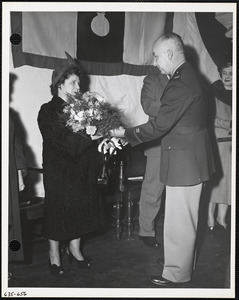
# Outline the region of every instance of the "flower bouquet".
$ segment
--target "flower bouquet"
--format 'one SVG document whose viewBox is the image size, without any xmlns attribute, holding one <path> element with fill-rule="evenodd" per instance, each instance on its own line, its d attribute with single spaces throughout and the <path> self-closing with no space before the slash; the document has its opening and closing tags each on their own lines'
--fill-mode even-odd
<svg viewBox="0 0 239 300">
<path fill-rule="evenodd" d="M 63 114 L 62 119 L 66 122 L 66 126 L 70 128 L 74 132 L 78 132 L 82 131 L 91 136 L 96 135 L 102 136 L 103 140 L 98 147 L 99 152 L 103 152 L 105 154 L 109 153 L 111 155 L 116 153 L 115 149 L 121 149 L 125 145 L 126 141 L 125 139 L 115 138 L 110 136 L 110 130 L 118 128 L 122 125 L 120 115 L 120 111 L 107 102 L 102 96 L 95 92 L 90 92 L 88 91 L 84 93 L 78 93 L 75 97 L 69 96 L 67 105 L 63 108 Z"/>
</svg>

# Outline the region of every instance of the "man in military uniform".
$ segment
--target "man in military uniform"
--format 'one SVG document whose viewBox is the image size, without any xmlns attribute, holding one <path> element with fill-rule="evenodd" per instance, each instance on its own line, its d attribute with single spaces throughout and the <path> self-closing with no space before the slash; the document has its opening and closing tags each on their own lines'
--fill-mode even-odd
<svg viewBox="0 0 239 300">
<path fill-rule="evenodd" d="M 208 180 L 214 171 L 214 164 L 208 132 L 206 127 L 207 113 L 207 99 L 205 87 L 199 75 L 185 59 L 184 46 L 180 36 L 171 33 L 162 36 L 156 41 L 153 47 L 153 54 L 155 58 L 155 63 L 162 73 L 168 75 L 170 79 L 161 98 L 161 106 L 156 117 L 144 124 L 133 128 L 113 130 L 112 135 L 120 137 L 125 136 L 132 146 L 161 137 L 161 158 L 160 179 L 166 186 L 165 216 L 164 225 L 164 265 L 162 275 L 151 277 L 153 284 L 164 285 L 191 281 L 194 258 L 194 252 L 198 219 L 199 204 L 202 187 L 202 183 Z"/>
<path fill-rule="evenodd" d="M 139 236 L 147 246 L 151 247 L 158 248 L 160 245 L 155 236 L 155 219 L 159 211 L 161 205 L 163 192 L 166 186 L 160 181 L 161 142 L 160 138 L 151 142 L 144 151 L 144 155 L 147 157 L 144 179 L 142 185 L 139 206 Z M 168 77 L 160 72 L 157 74 L 150 74 L 145 77 L 141 93 L 141 104 L 144 111 L 149 117 L 149 119 L 154 119 L 157 115 L 161 105 L 161 99 L 164 89 L 168 82 Z"/>
</svg>

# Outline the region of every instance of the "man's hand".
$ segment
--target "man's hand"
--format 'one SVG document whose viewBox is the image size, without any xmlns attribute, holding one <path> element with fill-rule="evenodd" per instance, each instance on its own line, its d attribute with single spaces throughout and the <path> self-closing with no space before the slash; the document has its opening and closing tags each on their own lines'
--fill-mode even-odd
<svg viewBox="0 0 239 300">
<path fill-rule="evenodd" d="M 121 125 L 118 129 L 110 130 L 110 133 L 112 137 L 116 137 L 121 138 L 125 137 L 125 130 Z"/>
</svg>

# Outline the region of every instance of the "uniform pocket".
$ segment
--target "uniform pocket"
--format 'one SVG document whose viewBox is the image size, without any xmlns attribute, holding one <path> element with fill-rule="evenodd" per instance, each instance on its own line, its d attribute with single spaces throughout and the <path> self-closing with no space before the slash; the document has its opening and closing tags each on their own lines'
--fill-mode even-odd
<svg viewBox="0 0 239 300">
<path fill-rule="evenodd" d="M 178 135 L 176 136 L 168 136 L 163 139 L 161 145 L 163 151 L 170 150 L 186 150 L 187 146 L 187 142 L 185 137 L 182 135 Z"/>
</svg>

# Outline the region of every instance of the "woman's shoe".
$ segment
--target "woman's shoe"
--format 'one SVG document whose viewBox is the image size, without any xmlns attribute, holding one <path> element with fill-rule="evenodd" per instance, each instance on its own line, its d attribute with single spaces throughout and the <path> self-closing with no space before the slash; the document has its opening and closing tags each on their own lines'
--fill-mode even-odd
<svg viewBox="0 0 239 300">
<path fill-rule="evenodd" d="M 50 271 L 53 276 L 57 276 L 58 277 L 63 275 L 64 274 L 64 270 L 62 266 L 58 266 L 55 264 L 51 264 L 50 258 L 49 257 L 48 263 Z"/>
<path fill-rule="evenodd" d="M 67 254 L 68 262 L 69 263 L 71 264 L 74 259 L 77 262 L 78 268 L 82 269 L 85 268 L 90 268 L 91 266 L 91 262 L 89 262 L 93 259 L 85 257 L 84 260 L 77 260 L 72 254 L 69 249 L 67 249 L 66 254 Z"/>
</svg>

